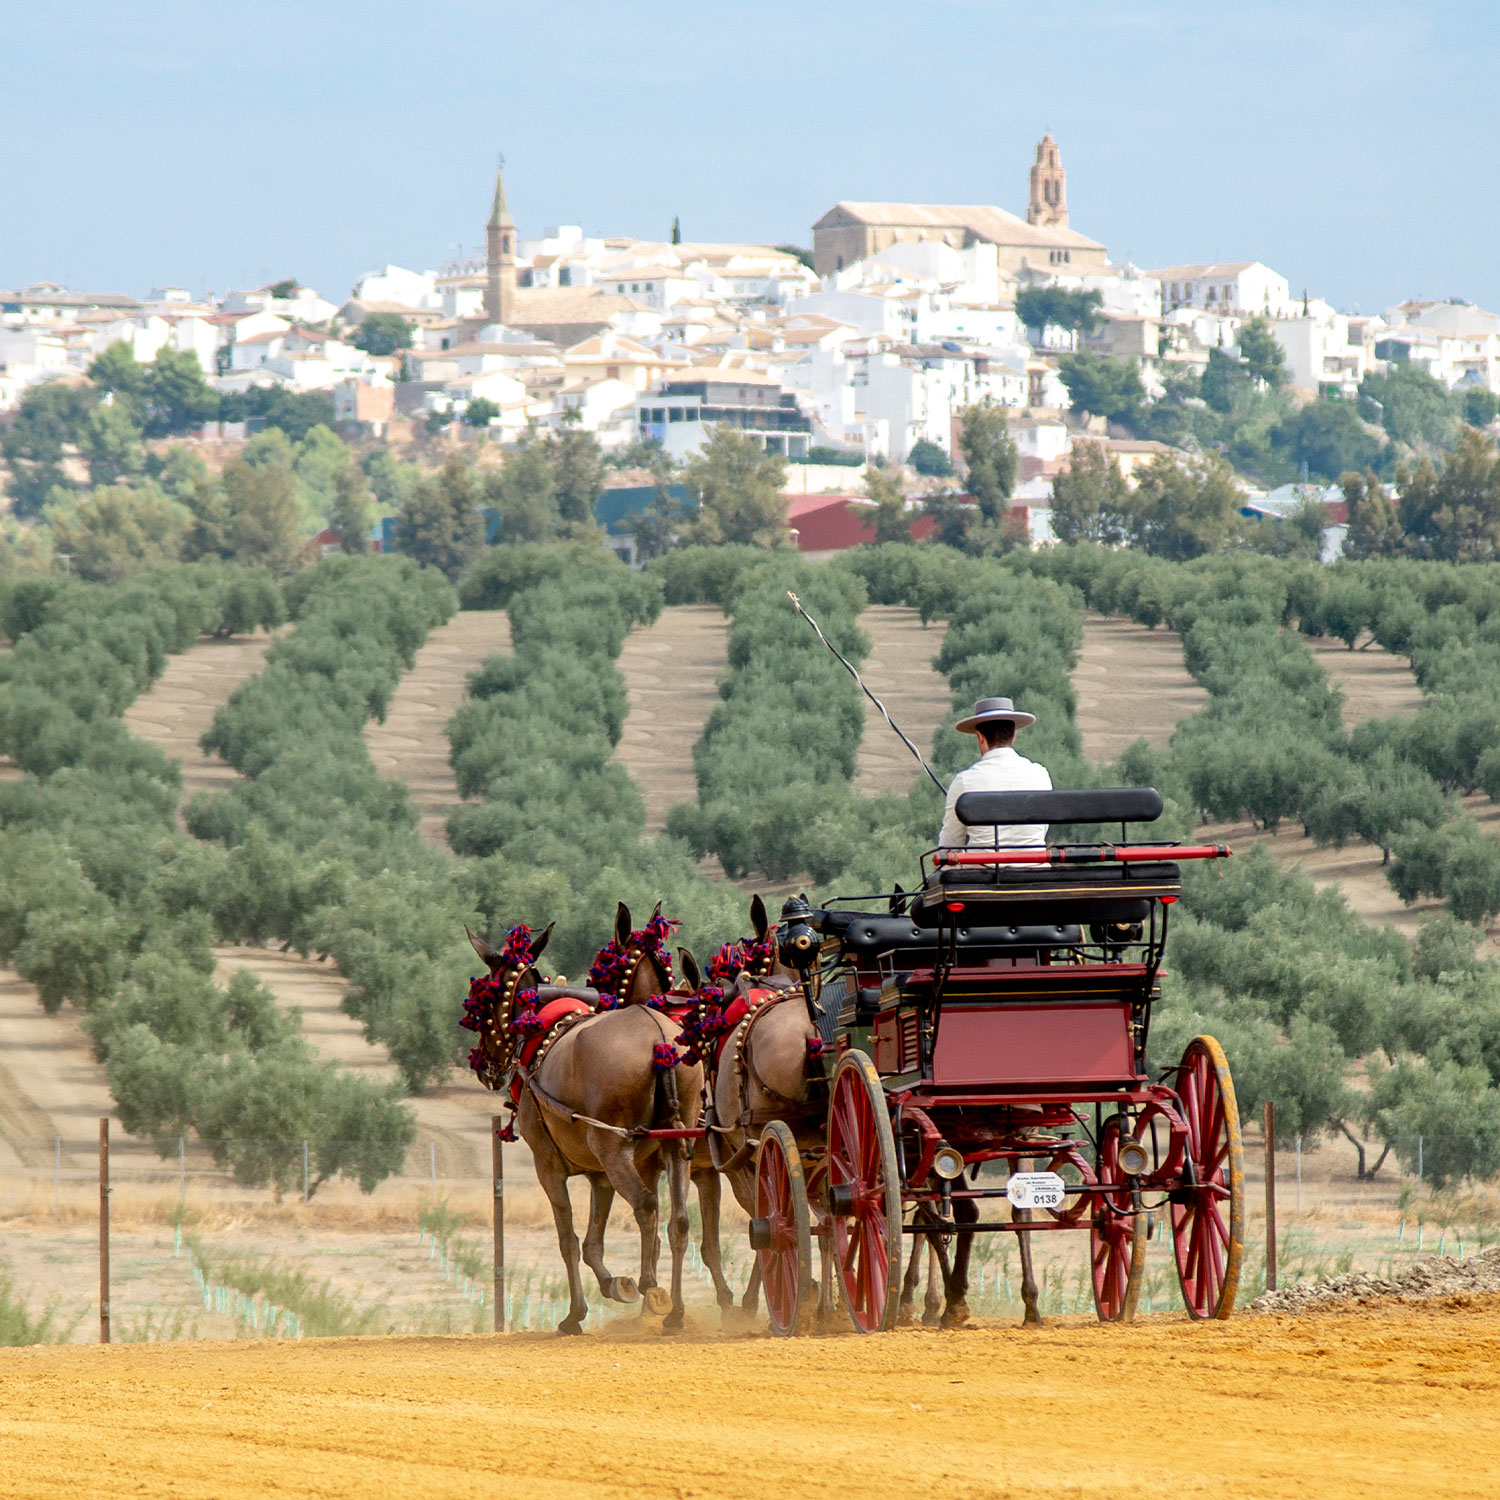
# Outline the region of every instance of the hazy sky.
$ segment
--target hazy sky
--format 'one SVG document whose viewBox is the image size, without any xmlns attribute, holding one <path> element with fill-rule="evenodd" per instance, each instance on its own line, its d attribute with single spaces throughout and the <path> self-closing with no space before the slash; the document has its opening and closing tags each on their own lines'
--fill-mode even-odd
<svg viewBox="0 0 1500 1500">
<path fill-rule="evenodd" d="M 240 0 L 234 3 L 0 0 L 0 288 L 48 278 L 79 288 L 140 293 L 163 282 L 218 290 L 293 274 L 340 301 L 357 275 L 388 260 L 420 269 L 481 241 L 496 151 L 505 150 L 511 206 L 523 234 L 568 221 L 594 232 L 664 237 L 675 213 L 687 238 L 810 242 L 810 223 L 840 198 L 989 203 L 1023 213 L 1034 141 L 1050 127 L 1064 152 L 1073 225 L 1144 267 L 1207 259 L 1259 259 L 1342 307 L 1378 308 L 1407 295 L 1466 297 L 1500 309 L 1500 11 L 1491 0 L 1314 0 L 1296 5 L 1206 0 L 860 0 L 654 0 L 460 4 L 447 0 Z"/>
</svg>

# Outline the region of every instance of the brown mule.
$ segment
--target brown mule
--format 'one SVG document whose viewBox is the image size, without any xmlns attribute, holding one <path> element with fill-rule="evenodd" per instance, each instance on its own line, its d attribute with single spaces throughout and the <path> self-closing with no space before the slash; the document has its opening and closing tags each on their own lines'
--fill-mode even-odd
<svg viewBox="0 0 1500 1500">
<path fill-rule="evenodd" d="M 774 1119 L 789 1124 L 802 1151 L 821 1152 L 824 1143 L 822 1129 L 825 1102 L 814 1093 L 807 1071 L 808 1043 L 817 1036 L 794 970 L 781 963 L 763 901 L 758 894 L 752 898 L 750 913 L 755 937 L 738 946 L 750 961 L 725 997 L 746 997 L 751 989 L 778 989 L 785 993 L 756 1007 L 735 1026 L 722 1047 L 719 1066 L 710 1083 L 712 1094 L 711 1130 L 717 1139 L 715 1154 L 736 1198 L 747 1214 L 756 1214 L 754 1152 L 761 1130 Z M 825 1238 L 819 1237 L 822 1266 L 819 1316 L 827 1316 L 833 1305 L 831 1263 Z M 741 1306 L 752 1315 L 759 1304 L 760 1268 L 756 1258 Z"/>
<path fill-rule="evenodd" d="M 470 934 L 470 940 L 496 980 L 502 997 L 489 1024 L 480 1026 L 481 1077 L 508 1087 L 513 1078 L 521 1080 L 515 1118 L 518 1132 L 532 1150 L 538 1180 L 551 1205 L 570 1290 L 570 1309 L 557 1331 L 579 1334 L 587 1311 L 567 1180 L 577 1174 L 589 1178 L 592 1206 L 581 1252 L 607 1298 L 627 1303 L 644 1294 L 644 1311 L 665 1314 L 663 1331 L 676 1331 L 683 1325 L 682 1270 L 688 1235 L 686 1204 L 688 1160 L 680 1142 L 643 1139 L 642 1132 L 655 1128 L 695 1129 L 701 1109 L 702 1067 L 671 1061 L 676 1026 L 644 1002 L 670 985 L 659 956 L 648 952 L 634 966 L 614 1008 L 591 1012 L 584 997 L 549 1029 L 529 1067 L 519 1061 L 523 1038 L 510 1028 L 517 1000 L 538 977 L 534 966 L 551 929 L 522 954 L 514 932 L 503 953 Z M 634 1213 L 641 1237 L 640 1282 L 610 1274 L 603 1260 L 603 1239 L 615 1193 L 624 1197 Z M 665 1170 L 669 1191 L 668 1235 L 673 1261 L 670 1299 L 658 1286 L 659 1229 L 658 1182 Z M 561 995 L 557 987 L 537 988 L 536 1014 Z M 615 939 L 624 947 L 632 936 L 623 905 Z"/>
</svg>

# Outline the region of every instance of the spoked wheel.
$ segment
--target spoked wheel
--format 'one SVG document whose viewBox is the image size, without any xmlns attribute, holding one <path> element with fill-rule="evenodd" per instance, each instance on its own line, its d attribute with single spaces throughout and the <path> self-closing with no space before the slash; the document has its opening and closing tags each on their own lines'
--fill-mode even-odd
<svg viewBox="0 0 1500 1500">
<path fill-rule="evenodd" d="M 832 1220 L 833 1244 L 844 1300 L 855 1328 L 864 1334 L 894 1327 L 900 1292 L 902 1209 L 894 1140 L 883 1086 L 871 1060 L 862 1051 L 852 1050 L 841 1059 L 831 1089 L 827 1134 L 827 1201 Z"/>
<path fill-rule="evenodd" d="M 1101 1321 L 1129 1321 L 1134 1318 L 1143 1277 L 1146 1239 L 1144 1213 L 1138 1208 L 1138 1195 L 1126 1186 L 1093 1195 L 1093 1215 L 1090 1238 L 1092 1277 L 1096 1312 Z M 1118 1161 L 1124 1123 L 1118 1114 L 1104 1124 L 1098 1152 L 1098 1181 L 1121 1184 L 1127 1181 Z"/>
<path fill-rule="evenodd" d="M 802 1161 L 791 1129 L 781 1121 L 769 1123 L 762 1134 L 755 1159 L 755 1214 L 751 1229 L 772 1329 L 777 1336 L 788 1337 L 800 1331 L 811 1308 L 815 1289 L 812 1281 L 810 1213 Z"/>
<path fill-rule="evenodd" d="M 1242 1264 L 1245 1215 L 1242 1147 L 1237 1104 L 1228 1065 L 1220 1044 L 1210 1036 L 1197 1036 L 1187 1045 L 1178 1073 L 1177 1090 L 1188 1131 L 1182 1185 L 1170 1193 L 1170 1213 L 1179 1278 L 1187 1311 L 1196 1319 L 1229 1318 L 1234 1308 Z"/>
</svg>

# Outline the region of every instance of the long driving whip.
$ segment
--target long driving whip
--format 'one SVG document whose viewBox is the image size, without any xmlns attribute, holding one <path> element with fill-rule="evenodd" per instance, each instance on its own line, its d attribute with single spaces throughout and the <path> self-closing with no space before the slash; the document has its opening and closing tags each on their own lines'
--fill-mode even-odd
<svg viewBox="0 0 1500 1500">
<path fill-rule="evenodd" d="M 910 738 L 897 725 L 882 702 L 869 688 L 857 670 L 829 641 L 815 620 L 807 612 L 794 592 L 788 591 L 788 596 L 799 614 L 807 621 L 824 645 L 851 675 L 860 688 L 881 714 L 889 726 L 908 748 L 941 794 L 946 795 L 946 789 Z"/>
</svg>

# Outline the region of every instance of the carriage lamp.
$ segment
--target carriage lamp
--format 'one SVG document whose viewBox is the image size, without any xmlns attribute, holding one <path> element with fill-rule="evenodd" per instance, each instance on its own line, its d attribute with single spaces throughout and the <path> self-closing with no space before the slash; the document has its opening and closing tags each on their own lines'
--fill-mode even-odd
<svg viewBox="0 0 1500 1500">
<path fill-rule="evenodd" d="M 962 1176 L 965 1164 L 963 1156 L 957 1149 L 945 1144 L 937 1149 L 933 1159 L 931 1169 L 935 1175 L 946 1182 L 951 1182 Z"/>
<path fill-rule="evenodd" d="M 1133 1138 L 1122 1139 L 1119 1147 L 1117 1160 L 1122 1171 L 1129 1176 L 1137 1176 L 1144 1172 L 1149 1164 L 1149 1156 L 1143 1143 Z"/>
<path fill-rule="evenodd" d="M 787 899 L 782 908 L 778 940 L 778 954 L 784 964 L 805 974 L 817 957 L 821 942 L 820 936 L 811 925 L 812 910 L 804 898 L 796 896 Z"/>
</svg>

